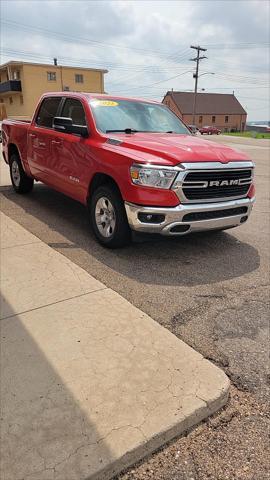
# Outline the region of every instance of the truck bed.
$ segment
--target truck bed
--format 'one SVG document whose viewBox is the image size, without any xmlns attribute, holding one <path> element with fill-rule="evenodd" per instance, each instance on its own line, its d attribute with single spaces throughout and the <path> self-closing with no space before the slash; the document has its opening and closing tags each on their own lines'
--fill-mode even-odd
<svg viewBox="0 0 270 480">
<path fill-rule="evenodd" d="M 6 124 L 6 122 L 13 124 L 16 123 L 16 124 L 21 123 L 26 124 L 24 123 L 30 124 L 31 122 L 31 118 L 8 118 L 4 120 Z"/>
<path fill-rule="evenodd" d="M 16 145 L 16 146 L 19 151 L 20 157 L 23 163 L 23 164 L 27 164 L 27 133 L 31 123 L 31 119 L 18 119 L 10 118 L 4 120 L 2 124 L 2 135 L 3 153 L 3 157 L 6 163 L 8 163 L 8 146 Z"/>
</svg>

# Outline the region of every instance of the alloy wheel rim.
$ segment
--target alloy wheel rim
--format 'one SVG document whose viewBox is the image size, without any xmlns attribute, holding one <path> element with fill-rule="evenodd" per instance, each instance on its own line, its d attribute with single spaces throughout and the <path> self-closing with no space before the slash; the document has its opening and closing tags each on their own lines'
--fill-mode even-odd
<svg viewBox="0 0 270 480">
<path fill-rule="evenodd" d="M 97 227 L 101 235 L 105 238 L 109 238 L 113 236 L 115 230 L 116 224 L 116 217 L 115 210 L 110 200 L 106 197 L 102 197 L 97 200 L 95 211 L 95 218 Z"/>
<path fill-rule="evenodd" d="M 15 161 L 12 162 L 11 170 L 12 178 L 14 183 L 16 187 L 18 187 L 20 183 L 20 172 L 18 163 Z"/>
</svg>

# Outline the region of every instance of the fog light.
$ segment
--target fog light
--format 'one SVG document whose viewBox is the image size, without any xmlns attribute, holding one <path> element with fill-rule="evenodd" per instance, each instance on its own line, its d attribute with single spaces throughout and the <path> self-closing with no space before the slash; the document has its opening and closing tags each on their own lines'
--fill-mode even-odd
<svg viewBox="0 0 270 480">
<path fill-rule="evenodd" d="M 247 221 L 248 217 L 249 216 L 243 216 L 240 221 L 240 223 L 243 223 Z"/>
<path fill-rule="evenodd" d="M 156 224 L 162 223 L 165 219 L 165 215 L 157 214 L 144 213 L 140 212 L 138 215 L 138 219 L 143 223 L 147 223 Z"/>
</svg>

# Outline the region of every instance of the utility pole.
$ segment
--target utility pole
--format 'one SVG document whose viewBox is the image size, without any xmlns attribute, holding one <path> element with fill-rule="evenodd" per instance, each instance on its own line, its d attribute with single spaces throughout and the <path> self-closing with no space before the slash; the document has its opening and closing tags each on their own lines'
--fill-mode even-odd
<svg viewBox="0 0 270 480">
<path fill-rule="evenodd" d="M 197 50 L 197 56 L 189 60 L 197 62 L 196 63 L 196 72 L 197 73 L 193 74 L 193 78 L 195 78 L 194 98 L 193 101 L 193 125 L 195 125 L 196 104 L 197 96 L 198 81 L 199 65 L 200 60 L 207 58 L 206 56 L 201 56 L 200 58 L 200 52 L 202 51 L 204 52 L 208 50 L 199 46 L 195 46 L 191 45 L 190 48 Z"/>
</svg>

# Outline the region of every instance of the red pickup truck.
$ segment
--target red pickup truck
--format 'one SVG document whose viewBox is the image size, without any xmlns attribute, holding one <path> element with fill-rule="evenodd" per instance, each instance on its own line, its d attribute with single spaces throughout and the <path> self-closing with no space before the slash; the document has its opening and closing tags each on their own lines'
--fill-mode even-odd
<svg viewBox="0 0 270 480">
<path fill-rule="evenodd" d="M 246 221 L 254 204 L 253 162 L 242 153 L 227 147 L 193 136 L 184 124 L 164 105 L 157 102 L 97 94 L 62 92 L 45 94 L 41 98 L 31 121 L 5 120 L 2 126 L 4 160 L 9 165 L 12 183 L 15 191 L 21 194 L 31 192 L 35 181 L 40 181 L 86 205 L 94 233 L 103 245 L 114 248 L 127 244 L 130 240 L 132 230 L 173 236 L 207 230 L 221 230 L 237 226 Z"/>
</svg>

